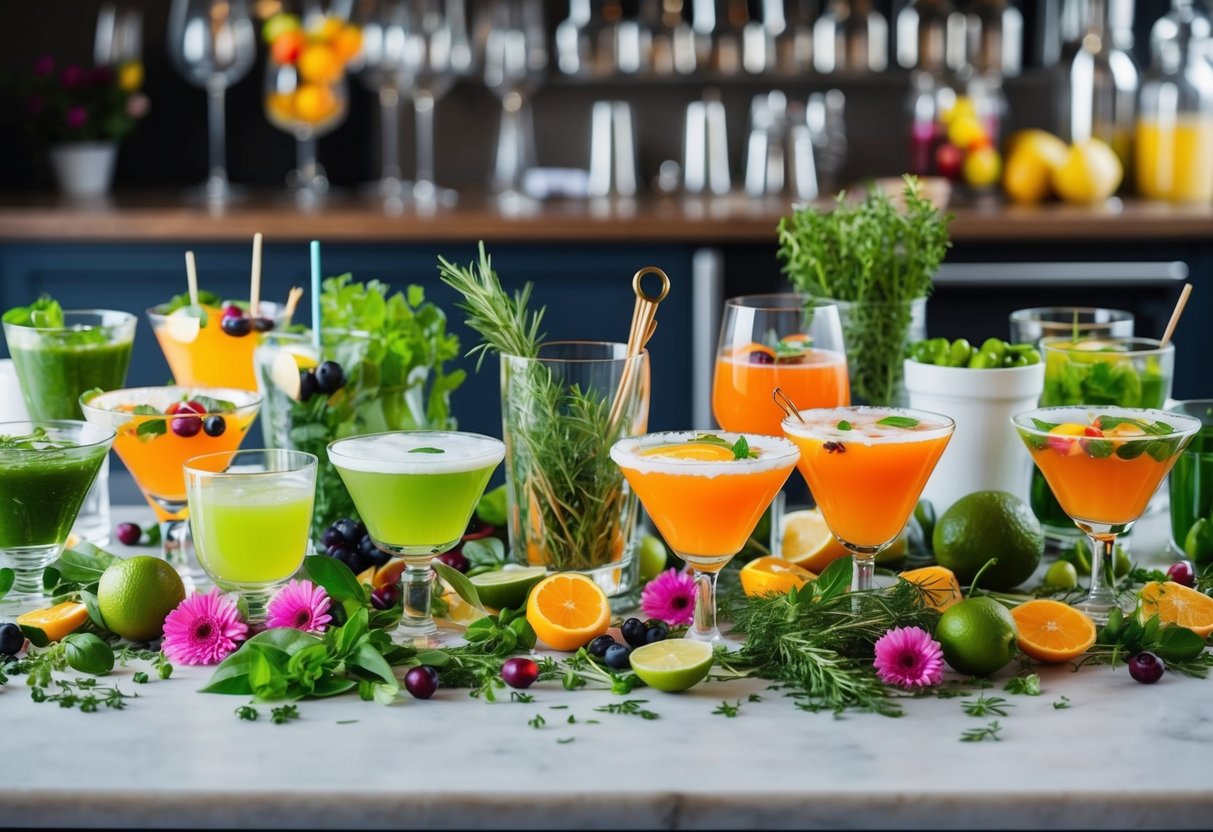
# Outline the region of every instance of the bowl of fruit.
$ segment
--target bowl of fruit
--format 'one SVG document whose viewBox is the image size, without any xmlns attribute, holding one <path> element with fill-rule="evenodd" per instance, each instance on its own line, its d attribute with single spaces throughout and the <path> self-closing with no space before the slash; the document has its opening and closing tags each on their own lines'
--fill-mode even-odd
<svg viewBox="0 0 1213 832">
<path fill-rule="evenodd" d="M 1013 415 L 1036 407 L 1044 386 L 1044 365 L 1037 349 L 1031 344 L 1010 344 L 991 337 L 975 346 L 965 339 L 932 338 L 911 344 L 903 367 L 910 407 L 946 414 L 955 420 L 956 429 L 922 495 L 941 513 L 961 497 L 976 491 L 992 490 L 1007 491 L 1027 501 L 1031 467 L 1030 460 L 1009 422 Z"/>
</svg>

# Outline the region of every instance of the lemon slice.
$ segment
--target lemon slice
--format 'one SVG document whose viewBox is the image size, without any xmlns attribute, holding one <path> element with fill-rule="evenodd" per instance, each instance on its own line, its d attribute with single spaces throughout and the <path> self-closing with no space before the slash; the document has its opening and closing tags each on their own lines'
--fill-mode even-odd
<svg viewBox="0 0 1213 832">
<path fill-rule="evenodd" d="M 833 535 L 819 510 L 809 509 L 787 513 L 784 518 L 781 551 L 781 558 L 819 575 L 832 561 L 846 555 L 847 551 Z"/>
<path fill-rule="evenodd" d="M 706 443 L 689 442 L 685 443 L 661 445 L 653 448 L 643 450 L 639 452 L 641 456 L 666 458 L 680 460 L 709 461 L 733 461 L 734 453 L 730 447 Z"/>
<path fill-rule="evenodd" d="M 199 337 L 201 326 L 201 320 L 190 308 L 182 307 L 169 314 L 164 320 L 163 328 L 166 334 L 173 340 L 183 344 L 193 343 Z"/>
<path fill-rule="evenodd" d="M 684 639 L 668 639 L 636 648 L 630 656 L 632 670 L 650 687 L 665 692 L 679 692 L 694 686 L 704 679 L 710 670 L 713 660 L 713 649 L 709 643 Z"/>
</svg>

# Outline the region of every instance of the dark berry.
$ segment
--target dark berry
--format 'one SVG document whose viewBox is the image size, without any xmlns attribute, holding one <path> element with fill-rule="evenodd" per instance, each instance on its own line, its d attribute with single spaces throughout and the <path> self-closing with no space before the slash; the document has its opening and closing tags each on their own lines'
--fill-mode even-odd
<svg viewBox="0 0 1213 832">
<path fill-rule="evenodd" d="M 177 416 L 170 419 L 169 424 L 170 429 L 174 434 L 184 438 L 192 437 L 196 435 L 201 431 L 203 420 L 193 415 L 187 415 L 183 416 Z"/>
<path fill-rule="evenodd" d="M 1142 652 L 1130 658 L 1128 664 L 1130 674 L 1133 679 L 1143 684 L 1151 684 L 1157 681 L 1162 677 L 1164 670 L 1164 665 L 1154 654 L 1147 652 Z"/>
<path fill-rule="evenodd" d="M 335 393 L 345 385 L 345 376 L 342 368 L 336 361 L 328 360 L 323 362 L 317 367 L 315 372 L 317 381 L 321 391 L 328 395 Z"/>
<path fill-rule="evenodd" d="M 327 556 L 341 560 L 346 560 L 352 552 L 343 542 L 339 542 L 326 546 L 326 552 Z"/>
<path fill-rule="evenodd" d="M 365 534 L 365 528 L 360 534 L 358 530 L 358 522 L 349 518 L 343 518 L 335 522 L 332 527 L 336 529 L 341 535 L 344 541 L 352 546 L 356 545 L 360 542 L 361 536 Z"/>
<path fill-rule="evenodd" d="M 351 550 L 347 549 L 347 554 L 341 559 L 351 570 L 356 576 L 372 566 L 373 566 L 372 560 L 359 550 Z"/>
<path fill-rule="evenodd" d="M 373 591 L 371 595 L 372 605 L 379 610 L 385 610 L 390 609 L 395 606 L 399 602 L 401 595 L 400 585 L 392 583 L 378 588 Z"/>
<path fill-rule="evenodd" d="M 369 556 L 374 555 L 378 550 L 369 534 L 364 533 L 360 539 L 358 545 L 363 552 Z"/>
<path fill-rule="evenodd" d="M 637 618 L 629 618 L 623 622 L 620 629 L 623 637 L 626 642 L 633 647 L 643 646 L 646 642 L 645 637 L 645 632 L 646 628 L 644 622 Z"/>
<path fill-rule="evenodd" d="M 667 639 L 669 635 L 669 627 L 665 622 L 655 619 L 651 619 L 645 622 L 645 643 L 649 644 Z"/>
<path fill-rule="evenodd" d="M 1179 560 L 1171 565 L 1168 569 L 1166 573 L 1168 580 L 1175 582 L 1187 587 L 1193 587 L 1195 583 L 1195 573 L 1191 562 L 1186 560 Z"/>
<path fill-rule="evenodd" d="M 501 670 L 501 677 L 509 686 L 518 689 L 523 689 L 528 687 L 536 681 L 539 671 L 538 665 L 531 659 L 519 657 L 515 657 L 506 660 L 503 664 Z"/>
<path fill-rule="evenodd" d="M 25 637 L 19 626 L 14 623 L 9 622 L 0 625 L 0 654 L 8 656 L 14 656 L 24 647 Z"/>
<path fill-rule="evenodd" d="M 244 317 L 223 317 L 221 320 L 221 328 L 224 333 L 230 336 L 237 337 L 242 337 L 246 336 L 250 333 L 252 328 L 250 320 Z"/>
<path fill-rule="evenodd" d="M 226 422 L 223 416 L 219 415 L 212 415 L 204 419 L 202 424 L 204 432 L 211 437 L 219 437 L 226 431 Z"/>
<path fill-rule="evenodd" d="M 259 317 L 251 319 L 251 326 L 254 331 L 262 333 L 272 331 L 275 326 L 273 319 L 264 317 Z"/>
<path fill-rule="evenodd" d="M 176 402 L 169 405 L 165 411 L 166 415 L 195 414 L 200 415 L 205 415 L 207 410 L 200 402 L 189 400 L 188 401 Z"/>
<path fill-rule="evenodd" d="M 437 689 L 439 684 L 439 674 L 432 666 L 422 665 L 410 669 L 405 675 L 405 687 L 412 696 L 419 699 L 429 699 Z"/>
<path fill-rule="evenodd" d="M 314 396 L 320 393 L 320 388 L 317 382 L 314 371 L 309 369 L 300 371 L 300 385 L 299 400 L 305 402 L 309 400 Z"/>
<path fill-rule="evenodd" d="M 322 540 L 326 550 L 330 547 L 337 545 L 342 545 L 345 539 L 335 527 L 331 526 L 325 530 Z"/>
<path fill-rule="evenodd" d="M 222 318 L 239 318 L 244 317 L 244 313 L 242 309 L 234 304 L 228 304 L 223 307 L 222 314 Z"/>
<path fill-rule="evenodd" d="M 138 544 L 142 536 L 142 530 L 138 524 L 128 522 L 118 524 L 115 529 L 115 535 L 119 542 L 127 546 L 134 546 Z"/>
<path fill-rule="evenodd" d="M 625 645 L 617 644 L 613 644 L 606 649 L 604 656 L 604 663 L 610 668 L 616 670 L 625 670 L 630 669 L 630 655 L 633 649 Z"/>
<path fill-rule="evenodd" d="M 599 658 L 603 658 L 608 648 L 617 643 L 611 635 L 602 635 L 593 639 L 586 648 L 590 655 Z"/>
<path fill-rule="evenodd" d="M 775 358 L 768 353 L 756 350 L 749 354 L 748 359 L 750 363 L 759 364 L 771 364 L 775 363 Z"/>
<path fill-rule="evenodd" d="M 464 555 L 459 550 L 452 550 L 436 556 L 436 560 L 440 561 L 451 568 L 462 573 L 467 573 L 471 567 L 470 563 Z"/>
</svg>

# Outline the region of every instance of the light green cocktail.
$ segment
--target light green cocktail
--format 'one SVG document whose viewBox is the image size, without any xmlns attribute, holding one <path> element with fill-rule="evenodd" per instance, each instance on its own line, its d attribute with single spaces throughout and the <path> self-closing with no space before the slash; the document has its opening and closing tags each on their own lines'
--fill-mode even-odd
<svg viewBox="0 0 1213 832">
<path fill-rule="evenodd" d="M 375 544 L 382 550 L 405 559 L 404 614 L 399 631 L 407 637 L 425 636 L 437 631 L 429 611 L 433 556 L 457 546 L 494 470 L 504 458 L 504 443 L 479 434 L 439 431 L 402 431 L 342 439 L 327 446 L 330 460 L 338 470 Z"/>
</svg>

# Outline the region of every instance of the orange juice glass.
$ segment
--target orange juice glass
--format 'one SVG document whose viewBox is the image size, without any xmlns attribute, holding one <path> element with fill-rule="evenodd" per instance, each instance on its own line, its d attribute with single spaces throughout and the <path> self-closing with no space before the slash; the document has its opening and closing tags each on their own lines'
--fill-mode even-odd
<svg viewBox="0 0 1213 832">
<path fill-rule="evenodd" d="M 716 624 L 715 586 L 718 573 L 745 544 L 761 516 L 790 475 L 800 452 L 786 439 L 759 435 L 745 437 L 751 456 L 737 459 L 739 433 L 679 431 L 649 434 L 618 441 L 610 453 L 671 549 L 692 567 L 697 587 L 694 618 L 688 637 L 714 642 L 722 638 Z"/>
<path fill-rule="evenodd" d="M 253 353 L 265 333 L 281 326 L 283 308 L 277 304 L 264 301 L 258 302 L 258 316 L 244 315 L 245 324 L 234 326 L 224 324 L 224 309 L 235 304 L 226 301 L 220 306 L 205 305 L 200 308 L 206 317 L 200 318 L 184 308 L 168 313 L 165 305 L 149 308 L 147 314 L 176 384 L 189 387 L 198 386 L 235 388 L 250 391 L 257 390 L 254 368 Z"/>
<path fill-rule="evenodd" d="M 924 411 L 885 407 L 841 407 L 800 410 L 797 417 L 787 417 L 782 423 L 783 432 L 800 448 L 799 467 L 832 533 L 854 557 L 853 591 L 871 590 L 875 555 L 894 541 L 907 522 L 927 482 L 952 435 L 956 423 L 949 417 Z"/>
<path fill-rule="evenodd" d="M 79 402 L 87 421 L 112 427 L 117 433 L 113 448 L 130 472 L 160 522 L 164 558 L 195 580 L 202 574 L 188 546 L 188 516 L 184 464 L 193 457 L 237 450 L 257 415 L 261 399 L 257 393 L 231 388 L 167 386 L 84 393 Z"/>
<path fill-rule="evenodd" d="M 1201 428 L 1200 419 L 1167 411 L 1138 408 L 1072 406 L 1043 408 L 1017 415 L 1011 420 L 1062 508 L 1080 530 L 1091 538 L 1094 553 L 1090 593 L 1075 605 L 1098 622 L 1105 623 L 1112 608 L 1132 609 L 1136 600 L 1116 592 L 1113 569 L 1116 539 L 1132 527 L 1182 452 Z"/>
</svg>

